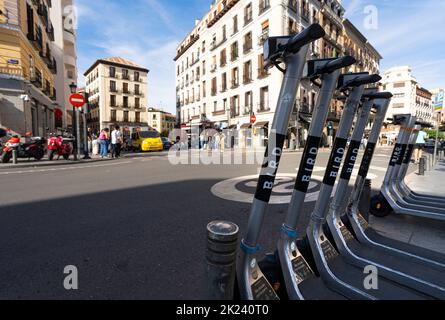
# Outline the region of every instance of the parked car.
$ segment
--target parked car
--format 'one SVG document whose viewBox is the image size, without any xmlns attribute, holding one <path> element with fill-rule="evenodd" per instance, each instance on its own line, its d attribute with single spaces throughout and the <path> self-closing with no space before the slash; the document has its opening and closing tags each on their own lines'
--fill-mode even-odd
<svg viewBox="0 0 445 320">
<path fill-rule="evenodd" d="M 164 137 L 161 138 L 163 143 L 164 149 L 165 150 L 170 150 L 170 148 L 171 148 L 173 144 L 172 143 L 168 138 Z"/>
<path fill-rule="evenodd" d="M 132 144 L 133 150 L 140 152 L 153 151 L 164 151 L 164 145 L 160 135 L 158 131 L 142 131 L 140 132 L 136 132 L 132 134 Z"/>
</svg>

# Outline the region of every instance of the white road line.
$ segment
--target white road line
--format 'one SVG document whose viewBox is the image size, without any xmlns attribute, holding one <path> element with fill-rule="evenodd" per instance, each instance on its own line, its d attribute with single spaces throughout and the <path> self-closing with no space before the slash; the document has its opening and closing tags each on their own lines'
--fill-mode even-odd
<svg viewBox="0 0 445 320">
<path fill-rule="evenodd" d="M 20 171 L 0 172 L 0 175 L 8 175 L 18 174 L 39 173 L 49 172 L 60 171 L 73 170 L 80 169 L 95 168 L 106 167 L 115 166 L 119 165 L 133 163 L 130 161 L 127 161 L 123 162 L 109 164 L 95 165 L 76 166 L 66 167 L 57 168 L 39 169 Z"/>
</svg>

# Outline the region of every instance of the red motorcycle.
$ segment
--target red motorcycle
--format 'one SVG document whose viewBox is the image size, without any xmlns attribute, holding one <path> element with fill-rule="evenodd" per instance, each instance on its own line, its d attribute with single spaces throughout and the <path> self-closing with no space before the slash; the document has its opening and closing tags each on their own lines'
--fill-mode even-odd
<svg viewBox="0 0 445 320">
<path fill-rule="evenodd" d="M 50 161 L 54 161 L 54 156 L 58 156 L 57 157 L 58 160 L 61 156 L 66 160 L 68 160 L 74 149 L 73 144 L 74 139 L 70 138 L 64 137 L 61 135 L 51 135 L 48 140 L 47 148 L 48 150 L 48 157 Z"/>
<path fill-rule="evenodd" d="M 1 157 L 1 163 L 8 163 L 12 158 L 13 149 L 17 151 L 17 158 L 33 158 L 39 161 L 44 157 L 45 151 L 44 145 L 45 141 L 42 137 L 35 137 L 29 138 L 29 141 L 25 143 L 21 143 L 20 137 L 14 136 L 8 140 L 6 144 L 3 149 L 3 153 Z"/>
</svg>

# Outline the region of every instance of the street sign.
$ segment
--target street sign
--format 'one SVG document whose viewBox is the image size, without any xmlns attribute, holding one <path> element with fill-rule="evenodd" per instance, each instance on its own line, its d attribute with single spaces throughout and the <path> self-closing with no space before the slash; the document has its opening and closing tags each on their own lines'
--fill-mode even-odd
<svg viewBox="0 0 445 320">
<path fill-rule="evenodd" d="M 72 94 L 69 100 L 71 105 L 78 108 L 83 107 L 83 106 L 86 102 L 86 100 L 83 95 L 79 94 Z"/>
<path fill-rule="evenodd" d="M 434 112 L 436 112 L 438 113 L 442 111 L 444 104 L 444 92 L 442 91 L 440 91 L 436 96 L 434 103 Z"/>
<path fill-rule="evenodd" d="M 254 124 L 257 120 L 256 116 L 254 115 L 253 114 L 250 118 L 251 125 L 252 124 Z"/>
</svg>

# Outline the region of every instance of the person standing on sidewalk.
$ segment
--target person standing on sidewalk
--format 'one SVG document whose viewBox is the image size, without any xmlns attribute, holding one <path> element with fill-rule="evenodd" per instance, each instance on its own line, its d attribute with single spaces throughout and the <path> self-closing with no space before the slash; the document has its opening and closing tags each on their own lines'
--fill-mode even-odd
<svg viewBox="0 0 445 320">
<path fill-rule="evenodd" d="M 120 130 L 120 128 L 117 124 L 111 134 L 111 144 L 112 154 L 112 158 L 119 158 L 120 156 L 120 152 L 122 140 L 122 136 Z"/>
<path fill-rule="evenodd" d="M 418 164 L 423 155 L 423 151 L 425 147 L 426 141 L 426 140 L 428 137 L 427 133 L 423 131 L 420 131 L 416 142 L 415 151 L 415 163 Z"/>
<path fill-rule="evenodd" d="M 107 131 L 109 129 L 105 129 L 103 130 L 102 130 L 99 137 L 100 149 L 100 155 L 102 159 L 108 156 L 108 143 L 109 139 Z"/>
</svg>

